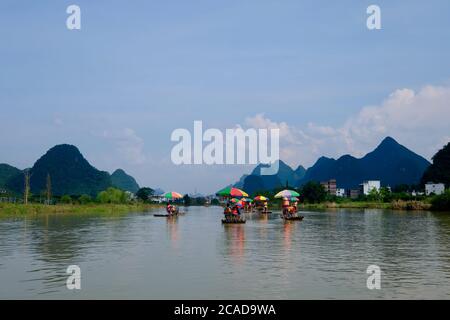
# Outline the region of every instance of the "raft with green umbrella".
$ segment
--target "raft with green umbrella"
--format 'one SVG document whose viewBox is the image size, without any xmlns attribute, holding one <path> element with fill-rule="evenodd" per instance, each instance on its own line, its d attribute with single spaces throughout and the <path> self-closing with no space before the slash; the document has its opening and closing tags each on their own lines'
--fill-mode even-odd
<svg viewBox="0 0 450 320">
<path fill-rule="evenodd" d="M 301 195 L 299 193 L 293 190 L 289 190 L 287 189 L 281 191 L 275 195 L 275 198 L 284 198 L 291 201 L 298 201 L 298 197 Z M 281 214 L 281 218 L 287 221 L 299 221 L 303 220 L 304 216 L 298 216 L 296 212 L 293 213 L 288 211 L 291 207 L 287 208 L 283 207 L 283 213 Z"/>
<path fill-rule="evenodd" d="M 227 187 L 217 192 L 216 195 L 219 196 L 226 198 L 232 198 L 230 202 L 239 207 L 243 207 L 243 203 L 242 198 L 248 197 L 248 194 L 244 191 L 240 189 L 233 187 Z M 225 216 L 225 219 L 221 219 L 223 224 L 245 223 L 246 220 L 242 218 L 241 217 L 231 213 L 224 212 Z M 241 200 L 240 200 L 236 198 L 241 198 Z M 224 210 L 228 210 L 230 208 L 228 208 Z"/>
<path fill-rule="evenodd" d="M 171 200 L 175 200 L 183 198 L 183 195 L 179 193 L 172 191 L 173 192 L 168 192 L 163 195 L 164 198 L 170 203 Z M 175 216 L 180 214 L 184 214 L 184 212 L 179 212 L 178 209 L 177 207 L 174 212 L 169 212 L 166 214 L 154 214 L 154 217 L 170 217 Z"/>
</svg>

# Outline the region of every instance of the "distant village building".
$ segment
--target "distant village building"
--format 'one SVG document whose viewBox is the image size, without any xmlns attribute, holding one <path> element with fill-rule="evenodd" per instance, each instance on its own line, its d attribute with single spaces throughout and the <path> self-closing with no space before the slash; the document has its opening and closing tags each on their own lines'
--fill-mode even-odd
<svg viewBox="0 0 450 320">
<path fill-rule="evenodd" d="M 336 196 L 339 197 L 345 197 L 346 193 L 345 194 L 345 189 L 343 188 L 337 188 L 336 191 Z"/>
<path fill-rule="evenodd" d="M 420 196 L 424 195 L 424 192 L 417 191 L 413 190 L 411 193 L 412 196 Z"/>
<path fill-rule="evenodd" d="M 153 195 L 150 197 L 150 201 L 154 203 L 163 203 L 164 201 L 164 197 L 161 195 Z"/>
<path fill-rule="evenodd" d="M 366 180 L 368 181 L 364 181 L 361 185 L 360 183 L 360 192 L 365 195 L 369 195 L 370 191 L 373 190 L 379 191 L 380 189 L 380 181 L 378 180 Z"/>
<path fill-rule="evenodd" d="M 442 183 L 435 183 L 429 182 L 425 184 L 425 193 L 427 196 L 431 194 L 439 195 L 445 192 L 445 185 Z"/>
<path fill-rule="evenodd" d="M 330 195 L 336 195 L 336 188 L 337 190 L 336 181 L 335 179 L 330 179 L 330 180 L 322 182 L 321 183 L 321 184 L 324 188 L 326 192 Z"/>
<path fill-rule="evenodd" d="M 358 198 L 360 194 L 360 190 L 358 189 L 348 189 L 346 193 L 348 198 L 352 199 L 356 199 Z"/>
<path fill-rule="evenodd" d="M 135 194 L 129 191 L 125 191 L 125 193 L 129 200 L 133 201 L 137 200 L 137 198 Z"/>
</svg>

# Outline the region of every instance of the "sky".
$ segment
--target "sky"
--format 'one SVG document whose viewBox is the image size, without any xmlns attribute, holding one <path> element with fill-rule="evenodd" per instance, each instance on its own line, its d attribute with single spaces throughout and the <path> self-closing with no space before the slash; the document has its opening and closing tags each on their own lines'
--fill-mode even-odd
<svg viewBox="0 0 450 320">
<path fill-rule="evenodd" d="M 107 1 L 53 0 L 43 1 L 1 0 L 0 7 L 0 163 L 7 163 L 23 169 L 30 166 L 52 146 L 63 143 L 75 144 L 94 167 L 111 172 L 120 167 L 135 177 L 140 185 L 188 193 L 198 192 L 207 194 L 236 181 L 252 169 L 253 165 L 173 165 L 170 155 L 175 143 L 169 140 L 174 129 L 185 128 L 192 131 L 194 120 L 202 120 L 204 128 L 280 128 L 280 156 L 288 165 L 310 167 L 320 156 L 337 157 L 348 153 L 359 157 L 374 149 L 385 136 L 391 136 L 400 143 L 428 159 L 450 139 L 450 1 L 356 1 L 271 1 L 265 0 L 227 1 Z M 81 30 L 68 30 L 66 8 L 73 3 L 81 8 Z M 381 8 L 381 30 L 368 30 L 366 8 L 373 3 Z"/>
</svg>

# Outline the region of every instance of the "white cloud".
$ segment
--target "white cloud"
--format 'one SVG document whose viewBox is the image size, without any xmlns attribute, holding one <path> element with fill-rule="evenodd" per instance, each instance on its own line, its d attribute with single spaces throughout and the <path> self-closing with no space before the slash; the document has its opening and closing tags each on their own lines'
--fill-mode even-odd
<svg viewBox="0 0 450 320">
<path fill-rule="evenodd" d="M 54 125 L 58 126 L 62 126 L 64 124 L 63 120 L 59 117 L 54 117 L 53 121 Z"/>
<path fill-rule="evenodd" d="M 399 142 L 414 151 L 429 159 L 440 148 L 450 140 L 450 87 L 427 86 L 416 92 L 410 89 L 400 89 L 395 91 L 379 105 L 363 107 L 358 114 L 347 119 L 342 125 L 334 127 L 311 123 L 302 128 L 282 122 L 273 122 L 262 114 L 246 119 L 245 124 L 250 127 L 261 128 L 280 128 L 280 157 L 293 166 L 300 164 L 311 166 L 319 156 L 337 157 L 349 153 L 355 156 L 361 156 L 370 151 L 386 136 L 391 136 Z"/>
<path fill-rule="evenodd" d="M 117 132 L 112 132 L 107 130 L 103 131 L 102 136 L 113 141 L 117 152 L 119 157 L 120 157 L 126 162 L 133 165 L 138 165 L 146 163 L 147 158 L 144 152 L 144 142 L 142 138 L 138 136 L 134 130 L 130 128 L 125 128 Z"/>
</svg>

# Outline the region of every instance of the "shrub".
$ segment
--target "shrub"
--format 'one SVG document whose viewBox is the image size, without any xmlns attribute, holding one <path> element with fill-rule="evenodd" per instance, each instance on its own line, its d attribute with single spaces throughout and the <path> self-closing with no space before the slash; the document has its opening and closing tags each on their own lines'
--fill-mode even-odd
<svg viewBox="0 0 450 320">
<path fill-rule="evenodd" d="M 432 198 L 431 203 L 432 207 L 431 207 L 433 210 L 450 211 L 450 191 L 448 188 L 443 194 L 435 196 Z"/>
<path fill-rule="evenodd" d="M 79 199 L 78 199 L 81 204 L 86 204 L 92 202 L 92 197 L 86 194 L 84 194 L 80 196 Z"/>
<path fill-rule="evenodd" d="M 122 191 L 122 190 L 110 187 L 106 190 L 99 193 L 97 197 L 97 200 L 101 203 L 105 203 L 120 204 L 129 202 L 129 197 L 126 192 Z"/>
<path fill-rule="evenodd" d="M 63 195 L 60 200 L 60 202 L 66 204 L 70 204 L 72 203 L 72 199 L 70 195 Z"/>
</svg>

